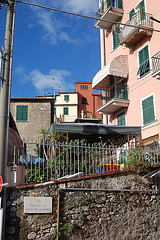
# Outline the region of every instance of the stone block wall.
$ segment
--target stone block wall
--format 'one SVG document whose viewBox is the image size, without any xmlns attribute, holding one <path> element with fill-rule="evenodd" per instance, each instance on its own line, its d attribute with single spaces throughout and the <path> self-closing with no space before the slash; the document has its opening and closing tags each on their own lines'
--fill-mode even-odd
<svg viewBox="0 0 160 240">
<path fill-rule="evenodd" d="M 155 192 L 150 190 L 150 185 L 146 180 L 142 179 L 138 174 L 118 174 L 113 176 L 109 176 L 78 181 L 74 180 L 69 182 L 65 181 L 61 181 L 45 187 L 39 187 L 31 186 L 27 188 L 11 189 L 7 190 L 8 197 L 7 205 L 6 228 L 6 239 L 9 240 L 18 239 L 22 240 L 27 239 L 57 239 L 56 235 L 57 229 L 57 214 L 58 192 L 58 188 L 62 188 L 60 191 L 60 208 L 59 231 L 59 239 L 82 239 L 95 240 L 99 239 L 114 240 L 138 240 L 142 239 L 145 240 L 160 239 L 159 230 L 159 222 L 160 196 Z M 51 214 L 24 214 L 24 197 L 52 197 L 53 201 L 53 210 Z M 80 189 L 77 191 L 73 191 L 73 188 Z M 85 191 L 85 189 L 92 189 L 92 191 Z M 69 192 L 67 188 L 72 188 Z"/>
</svg>

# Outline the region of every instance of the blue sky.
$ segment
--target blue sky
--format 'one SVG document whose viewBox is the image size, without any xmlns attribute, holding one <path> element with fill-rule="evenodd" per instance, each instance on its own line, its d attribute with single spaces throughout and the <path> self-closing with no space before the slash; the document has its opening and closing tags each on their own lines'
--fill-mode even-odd
<svg viewBox="0 0 160 240">
<path fill-rule="evenodd" d="M 57 92 L 74 91 L 76 81 L 92 81 L 93 77 L 100 69 L 100 49 L 99 30 L 94 27 L 95 20 L 78 17 L 31 6 L 20 3 L 17 4 L 16 15 L 13 60 L 13 69 L 12 78 L 11 97 L 33 97 L 46 93 L 52 93 L 53 82 L 50 78 L 55 77 L 55 87 Z M 25 0 L 29 2 L 33 2 L 50 7 L 61 9 L 67 11 L 93 16 L 96 10 L 95 0 L 29 0 L 31 1 Z M 0 49 L 4 43 L 6 14 L 7 7 L 0 11 Z"/>
</svg>

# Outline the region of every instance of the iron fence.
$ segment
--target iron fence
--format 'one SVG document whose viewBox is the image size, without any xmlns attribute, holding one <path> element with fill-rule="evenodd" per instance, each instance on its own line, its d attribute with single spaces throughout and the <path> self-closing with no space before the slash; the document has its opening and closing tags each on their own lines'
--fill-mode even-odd
<svg viewBox="0 0 160 240">
<path fill-rule="evenodd" d="M 153 69 L 152 70 L 154 75 L 155 73 L 160 71 L 160 51 L 153 56 L 152 57 L 152 67 Z"/>
<path fill-rule="evenodd" d="M 48 181 L 52 179 L 57 179 L 70 177 L 77 176 L 83 176 L 104 173 L 114 171 L 119 171 L 130 168 L 133 166 L 142 167 L 146 167 L 146 164 L 151 165 L 156 165 L 160 163 L 160 151 L 157 147 L 152 150 L 142 149 L 128 149 L 127 147 L 107 146 L 100 143 L 91 144 L 87 144 L 83 142 L 74 141 L 76 142 L 55 142 L 51 144 L 46 142 L 40 143 L 25 143 L 24 148 L 20 149 L 14 148 L 10 152 L 8 167 L 12 166 L 12 171 L 16 170 L 15 165 L 19 165 L 17 176 L 23 174 L 18 178 L 21 178 L 22 182 L 21 184 L 36 183 Z"/>
</svg>

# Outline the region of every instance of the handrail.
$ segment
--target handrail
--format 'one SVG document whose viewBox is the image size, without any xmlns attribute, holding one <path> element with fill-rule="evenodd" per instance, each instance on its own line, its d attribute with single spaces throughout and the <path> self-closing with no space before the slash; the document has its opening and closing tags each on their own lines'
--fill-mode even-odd
<svg viewBox="0 0 160 240">
<path fill-rule="evenodd" d="M 153 20 L 151 18 L 152 14 L 141 12 L 139 11 L 133 15 L 131 19 L 126 22 L 127 25 L 134 25 L 139 26 L 141 25 L 149 28 L 153 28 Z M 120 42 L 124 40 L 131 32 L 135 30 L 135 27 L 125 26 L 120 29 L 119 36 Z"/>
</svg>

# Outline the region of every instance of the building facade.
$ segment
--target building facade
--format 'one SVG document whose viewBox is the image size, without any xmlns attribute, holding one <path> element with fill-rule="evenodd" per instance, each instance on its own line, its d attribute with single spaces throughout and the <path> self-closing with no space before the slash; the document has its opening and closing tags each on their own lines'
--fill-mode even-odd
<svg viewBox="0 0 160 240">
<path fill-rule="evenodd" d="M 28 98 L 11 98 L 10 107 L 10 111 L 15 122 L 17 129 L 22 140 L 25 138 L 25 140 L 30 141 L 37 140 L 37 138 L 41 136 L 40 135 L 39 130 L 43 128 L 44 129 L 48 130 L 50 126 L 53 122 L 54 116 L 54 99 L 53 97 L 49 97 L 41 96 L 42 97 Z"/>
<path fill-rule="evenodd" d="M 102 119 L 102 114 L 98 113 L 97 110 L 101 105 L 102 104 L 101 95 L 97 93 L 93 93 L 92 84 L 92 82 L 81 81 L 77 81 L 76 83 L 75 90 L 78 94 L 78 118 L 85 117 L 93 118 L 97 118 Z"/>
<path fill-rule="evenodd" d="M 104 123 L 116 125 L 141 126 L 143 143 L 147 145 L 156 143 L 159 141 L 160 131 L 160 110 L 159 106 L 160 98 L 160 53 L 159 40 L 160 32 L 156 31 L 156 30 L 160 29 L 160 23 L 155 19 L 160 19 L 160 6 L 156 0 L 140 0 L 101 0 L 98 11 L 99 19 L 96 23 L 95 26 L 100 29 L 101 45 L 101 69 L 95 76 L 92 83 L 93 89 L 102 90 L 102 94 L 103 102 L 101 106 L 97 111 L 105 116 L 103 118 Z"/>
<path fill-rule="evenodd" d="M 78 96 L 77 92 L 62 92 L 55 96 L 54 117 L 54 121 L 55 123 L 62 122 L 75 122 L 73 121 L 77 118 L 78 100 Z"/>
</svg>

